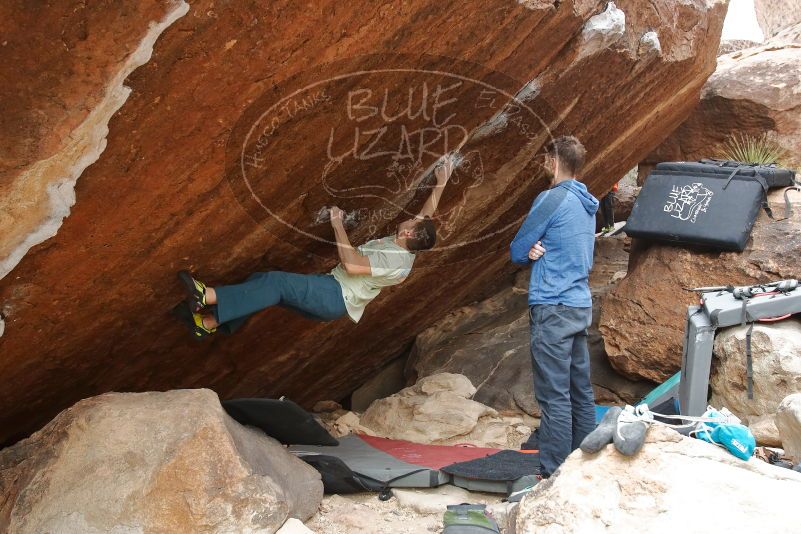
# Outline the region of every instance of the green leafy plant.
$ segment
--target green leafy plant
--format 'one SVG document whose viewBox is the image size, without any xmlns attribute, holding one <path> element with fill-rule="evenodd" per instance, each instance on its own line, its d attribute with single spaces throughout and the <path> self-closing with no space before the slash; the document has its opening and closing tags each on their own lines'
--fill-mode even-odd
<svg viewBox="0 0 801 534">
<path fill-rule="evenodd" d="M 732 134 L 720 149 L 719 157 L 723 159 L 732 160 L 748 163 L 767 164 L 775 163 L 784 167 L 788 166 L 789 160 L 787 151 L 772 137 L 766 133 L 758 136 Z"/>
</svg>

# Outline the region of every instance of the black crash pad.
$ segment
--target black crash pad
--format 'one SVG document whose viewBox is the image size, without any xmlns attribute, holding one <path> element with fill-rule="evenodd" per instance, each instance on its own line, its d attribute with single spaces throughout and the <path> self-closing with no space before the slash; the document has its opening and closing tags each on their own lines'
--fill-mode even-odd
<svg viewBox="0 0 801 534">
<path fill-rule="evenodd" d="M 292 401 L 283 399 L 243 398 L 222 401 L 222 406 L 231 417 L 243 425 L 256 427 L 264 431 L 268 435 L 286 445 L 319 445 L 336 446 L 340 442 L 329 433 L 311 414 Z"/>
</svg>

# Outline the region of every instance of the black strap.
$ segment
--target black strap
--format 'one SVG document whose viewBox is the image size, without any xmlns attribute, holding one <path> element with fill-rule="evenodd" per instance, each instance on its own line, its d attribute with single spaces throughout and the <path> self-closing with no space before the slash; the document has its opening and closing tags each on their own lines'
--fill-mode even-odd
<svg viewBox="0 0 801 534">
<path fill-rule="evenodd" d="M 753 369 L 752 346 L 752 335 L 754 324 L 753 322 L 750 324 L 746 334 L 746 365 L 747 389 L 748 399 L 753 401 Z"/>
<path fill-rule="evenodd" d="M 754 178 L 761 186 L 763 190 L 763 194 L 762 207 L 771 220 L 775 220 L 772 210 L 769 205 L 768 200 L 768 195 L 769 187 L 766 180 L 759 174 L 755 172 Z"/>
<path fill-rule="evenodd" d="M 773 214 L 772 210 L 769 205 L 768 202 L 767 198 L 765 197 L 762 202 L 762 207 L 764 211 L 765 211 L 769 218 L 775 221 L 776 220 Z"/>
<path fill-rule="evenodd" d="M 755 180 L 759 183 L 763 190 L 763 194 L 762 207 L 770 219 L 776 220 L 769 205 L 767 197 L 769 187 L 765 178 L 755 171 L 753 178 Z M 722 189 L 725 191 L 738 172 L 742 169 L 753 165 L 740 164 L 732 171 Z"/>
<path fill-rule="evenodd" d="M 746 333 L 746 367 L 747 389 L 748 400 L 753 400 L 753 369 L 752 346 L 752 335 L 754 323 L 752 318 L 748 312 L 747 307 L 748 301 L 748 297 L 743 297 L 742 313 L 741 320 L 741 325 L 749 324 L 749 327 Z"/>
<path fill-rule="evenodd" d="M 736 174 L 740 171 L 743 166 L 742 165 L 738 165 L 731 173 L 728 178 L 724 186 L 723 185 L 723 190 L 726 190 L 732 180 Z"/>
<path fill-rule="evenodd" d="M 755 170 L 752 178 L 759 183 L 765 193 L 767 194 L 769 187 L 767 182 L 765 178 Z M 734 169 L 727 179 L 726 183 L 722 189 L 725 190 L 738 172 L 743 169 L 749 166 L 746 165 L 740 165 Z"/>
<path fill-rule="evenodd" d="M 384 482 L 382 487 L 379 493 L 379 500 L 385 501 L 390 499 L 392 495 L 391 490 L 391 484 L 406 477 L 425 471 L 429 470 L 429 468 L 423 468 L 411 471 L 390 479 Z M 380 481 L 374 478 L 361 474 L 359 475 L 369 479 L 380 483 Z"/>
</svg>

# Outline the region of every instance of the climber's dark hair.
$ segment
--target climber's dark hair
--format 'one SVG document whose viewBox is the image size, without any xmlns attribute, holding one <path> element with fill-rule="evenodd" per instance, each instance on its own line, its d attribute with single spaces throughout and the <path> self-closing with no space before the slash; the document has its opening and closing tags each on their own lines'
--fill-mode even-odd
<svg viewBox="0 0 801 534">
<path fill-rule="evenodd" d="M 422 219 L 417 221 L 414 228 L 413 235 L 407 239 L 406 243 L 409 250 L 413 251 L 426 250 L 431 249 L 434 245 L 436 241 L 436 226 L 434 222 L 428 215 Z"/>
</svg>

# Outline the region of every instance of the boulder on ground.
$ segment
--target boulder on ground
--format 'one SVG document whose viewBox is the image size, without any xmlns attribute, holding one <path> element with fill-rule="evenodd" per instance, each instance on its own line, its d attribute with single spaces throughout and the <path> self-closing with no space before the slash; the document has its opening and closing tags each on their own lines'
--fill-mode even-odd
<svg viewBox="0 0 801 534">
<path fill-rule="evenodd" d="M 738 40 L 722 40 L 718 50 L 718 55 L 721 56 L 741 50 L 758 46 L 762 43 L 756 41 L 736 39 Z"/>
<path fill-rule="evenodd" d="M 788 396 L 782 401 L 777 410 L 775 421 L 780 437 L 784 451 L 786 456 L 792 459 L 795 464 L 801 464 L 801 393 L 795 393 Z"/>
<path fill-rule="evenodd" d="M 769 447 L 781 447 L 781 439 L 775 421 L 775 416 L 773 413 L 763 416 L 747 416 L 747 424 L 758 445 Z"/>
<path fill-rule="evenodd" d="M 454 437 L 468 434 L 475 429 L 480 418 L 487 416 L 496 416 L 497 412 L 492 408 L 470 399 L 476 391 L 469 379 L 462 375 L 447 373 L 442 373 L 422 378 L 416 385 L 404 389 L 392 396 L 374 401 L 361 418 L 361 425 L 368 428 L 378 436 L 424 443 L 438 442 Z"/>
<path fill-rule="evenodd" d="M 393 496 L 397 499 L 399 507 L 411 509 L 420 514 L 443 514 L 446 510 L 448 505 L 456 505 L 467 502 L 471 502 L 472 493 L 467 490 L 450 484 L 445 484 L 436 488 L 414 489 L 393 488 Z"/>
<path fill-rule="evenodd" d="M 337 402 L 332 400 L 323 400 L 315 403 L 312 409 L 312 412 L 318 414 L 335 412 L 342 409 L 342 405 Z"/>
<path fill-rule="evenodd" d="M 778 406 L 786 397 L 801 390 L 801 320 L 789 319 L 775 323 L 755 323 L 752 335 L 753 399 L 749 399 L 747 393 L 746 356 L 746 340 L 747 326 L 738 326 L 721 330 L 716 336 L 714 348 L 716 359 L 710 382 L 712 393 L 711 404 L 716 407 L 725 406 L 749 425 L 760 443 L 771 446 L 781 446 L 781 441 L 774 420 Z"/>
<path fill-rule="evenodd" d="M 635 457 L 624 457 L 610 445 L 596 455 L 586 455 L 579 450 L 572 453 L 554 476 L 538 485 L 521 503 L 516 520 L 516 534 L 547 532 L 551 534 L 608 532 L 623 533 L 658 532 L 752 532 L 798 533 L 798 519 L 794 513 L 801 490 L 801 474 L 756 460 L 742 461 L 717 446 L 681 435 L 663 427 L 651 427 L 642 450 Z"/>
<path fill-rule="evenodd" d="M 787 27 L 801 22 L 801 0 L 754 0 L 754 4 L 757 21 L 763 33 L 765 40 L 771 38 Z"/>
<path fill-rule="evenodd" d="M 63 412 L 36 434 L 0 452 L 0 531 L 17 533 L 182 532 L 275 532 L 290 516 L 306 520 L 316 512 L 324 493 L 318 472 L 290 454 L 279 443 L 258 430 L 242 426 L 224 412 L 215 393 L 208 390 L 177 390 L 165 392 L 131 393 L 110 393 L 80 401 Z"/>
<path fill-rule="evenodd" d="M 528 282 L 527 272 L 521 271 L 511 283 L 494 295 L 480 302 L 457 309 L 417 336 L 407 366 L 407 374 L 412 378 L 429 376 L 440 373 L 455 373 L 464 375 L 474 384 L 478 385 L 473 399 L 503 412 L 523 411 L 535 417 L 539 417 L 539 409 L 534 398 L 532 386 L 533 382 L 529 348 L 528 310 L 526 293 Z"/>
<path fill-rule="evenodd" d="M 617 371 L 632 378 L 640 377 L 659 382 L 663 381 L 680 369 L 687 307 L 698 302 L 698 296 L 682 288 L 724 285 L 745 285 L 797 277 L 801 258 L 798 236 L 801 231 L 801 194 L 792 197 L 794 215 L 788 220 L 771 220 L 761 211 L 744 252 L 717 252 L 634 240 L 631 253 L 628 274 L 603 300 L 599 327 L 610 362 Z M 782 190 L 769 193 L 770 206 L 778 217 L 785 211 Z"/>
<path fill-rule="evenodd" d="M 366 410 L 372 402 L 378 399 L 386 397 L 398 392 L 407 385 L 404 374 L 404 370 L 406 362 L 406 357 L 401 357 L 394 360 L 370 378 L 352 393 L 350 398 L 351 402 L 351 409 L 358 412 L 362 412 Z"/>
</svg>

